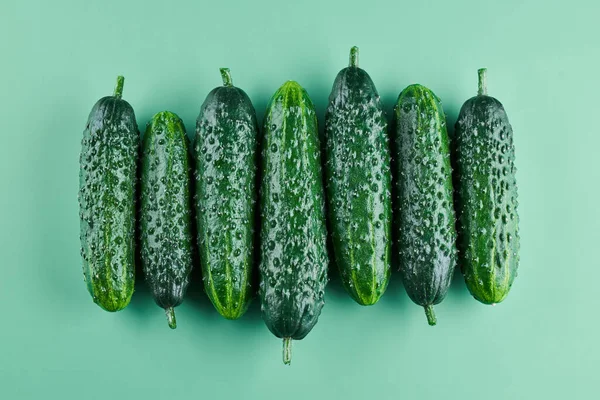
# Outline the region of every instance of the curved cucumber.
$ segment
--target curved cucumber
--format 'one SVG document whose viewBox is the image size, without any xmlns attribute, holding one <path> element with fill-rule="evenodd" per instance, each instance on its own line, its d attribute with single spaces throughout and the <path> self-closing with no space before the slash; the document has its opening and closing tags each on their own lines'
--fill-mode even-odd
<svg viewBox="0 0 600 400">
<path fill-rule="evenodd" d="M 479 72 L 479 91 L 478 95 L 466 101 L 462 107 L 456 125 L 454 145 L 457 185 L 458 242 L 461 268 L 469 291 L 476 299 L 485 304 L 495 304 L 505 299 L 516 276 L 519 259 L 519 239 L 518 228 L 516 170 L 514 163 L 515 157 L 512 128 L 502 104 L 494 98 L 487 95 L 486 80 L 486 70 L 482 68 Z"/>
<path fill-rule="evenodd" d="M 394 109 L 395 135 L 394 139 L 395 147 L 397 195 L 396 201 L 400 268 L 405 288 L 412 301 L 424 307 L 430 325 L 436 325 L 436 318 L 432 306 L 441 302 L 445 297 L 451 282 L 456 263 L 456 238 L 449 142 L 445 117 L 440 100 L 432 91 L 423 86 L 417 84 L 409 86 L 401 92 Z"/>
<path fill-rule="evenodd" d="M 255 220 L 257 153 L 258 130 L 254 107 L 243 89 L 233 87 L 228 69 L 221 69 L 224 85 L 211 91 L 202 105 L 197 121 L 195 145 L 196 169 L 196 202 L 199 250 L 206 293 L 219 313 L 227 319 L 237 319 L 245 313 L 251 301 L 254 258 L 254 224 Z"/>
<path fill-rule="evenodd" d="M 156 303 L 165 310 L 170 328 L 176 328 L 175 314 L 173 308 L 181 304 L 187 287 L 192 264 L 190 169 L 188 150 L 188 141 L 183 123 L 177 115 L 167 111 L 155 114 L 147 127 L 142 144 L 141 197 L 141 253 L 144 272 Z"/>
<path fill-rule="evenodd" d="M 134 112 L 129 103 L 122 99 L 123 77 L 119 76 L 113 96 L 104 97 L 96 103 L 90 113 L 83 135 L 80 162 L 80 187 L 79 192 L 81 253 L 83 260 L 84 279 L 95 303 L 107 311 L 119 311 L 129 304 L 134 288 L 135 263 L 134 258 L 135 235 L 134 231 L 135 220 L 136 175 L 139 135 Z"/>
<path fill-rule="evenodd" d="M 325 119 L 326 157 L 325 167 L 328 205 L 335 260 L 345 288 L 355 301 L 362 305 L 371 305 L 377 302 L 387 287 L 390 275 L 391 218 L 391 196 L 390 155 L 385 114 L 377 91 L 368 73 L 358 67 L 358 48 L 352 47 L 349 67 L 342 69 L 336 77 L 330 97 Z"/>
<path fill-rule="evenodd" d="M 291 339 L 302 340 L 316 324 L 324 303 L 324 291 L 327 280 L 328 256 L 326 246 L 326 231 L 324 209 L 324 192 L 322 182 L 320 158 L 320 148 L 316 116 L 313 105 L 305 90 L 296 82 L 288 81 L 274 94 L 267 109 L 264 121 L 264 131 L 262 151 L 261 216 L 260 246 L 261 250 L 260 275 L 260 294 L 263 319 L 271 332 L 276 336 L 284 339 L 284 363 L 289 364 L 291 360 Z"/>
</svg>

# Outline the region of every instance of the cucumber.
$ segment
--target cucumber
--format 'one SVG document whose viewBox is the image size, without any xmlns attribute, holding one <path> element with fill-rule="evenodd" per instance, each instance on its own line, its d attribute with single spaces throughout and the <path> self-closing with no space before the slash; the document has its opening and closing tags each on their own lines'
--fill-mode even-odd
<svg viewBox="0 0 600 400">
<path fill-rule="evenodd" d="M 197 213 L 198 243 L 205 290 L 217 311 L 227 319 L 236 319 L 243 315 L 249 306 L 253 293 L 252 287 L 254 260 L 254 230 L 256 199 L 256 185 L 258 128 L 254 108 L 249 98 L 243 90 L 233 86 L 229 70 L 222 68 L 223 86 L 212 89 L 202 106 L 197 120 L 195 144 L 196 172 L 196 195 L 195 204 Z"/>
<path fill-rule="evenodd" d="M 184 125 L 180 118 L 172 112 L 165 111 L 155 114 L 148 124 L 142 143 L 141 192 L 141 211 L 140 224 L 142 264 L 145 276 L 156 303 L 165 310 L 169 326 L 175 330 L 176 324 L 174 308 L 182 303 L 187 286 L 192 265 L 191 207 L 190 178 L 191 172 L 187 138 Z"/>
<path fill-rule="evenodd" d="M 520 242 L 518 229 L 519 219 L 517 211 L 518 207 L 515 160 L 515 153 L 512 128 L 502 104 L 496 99 L 487 95 L 486 78 L 486 69 L 479 69 L 479 94 L 466 101 L 462 107 L 457 121 L 453 143 L 456 175 L 456 198 L 458 222 L 458 244 L 461 269 L 470 293 L 480 302 L 493 305 L 505 299 L 516 276 L 518 267 Z"/>
<path fill-rule="evenodd" d="M 433 309 L 433 305 L 440 303 L 446 295 L 451 282 L 456 264 L 456 238 L 449 142 L 444 111 L 438 97 L 426 87 L 416 84 L 409 86 L 400 93 L 394 109 L 394 146 L 396 193 L 396 204 L 398 235 L 398 243 L 400 270 L 407 293 L 413 302 L 424 307 L 429 325 L 436 325 L 436 319 Z"/>
<path fill-rule="evenodd" d="M 280 87 L 271 99 L 265 115 L 262 146 L 262 177 L 260 198 L 261 214 L 260 253 L 260 284 L 259 289 L 263 319 L 269 329 L 276 337 L 283 338 L 284 349 L 283 354 L 284 363 L 288 365 L 291 361 L 291 340 L 302 340 L 316 324 L 324 303 L 324 292 L 327 281 L 328 255 L 326 245 L 326 231 L 324 207 L 324 193 L 320 160 L 320 146 L 315 109 L 307 93 L 297 82 L 289 81 Z"/>
<path fill-rule="evenodd" d="M 83 135 L 80 159 L 80 184 L 79 193 L 81 254 L 83 261 L 84 279 L 95 303 L 105 310 L 113 312 L 125 308 L 129 303 L 134 290 L 135 268 L 134 254 L 135 240 L 135 209 L 137 164 L 139 140 L 139 133 L 134 112 L 130 104 L 121 98 L 124 78 L 119 75 L 113 96 L 102 97 L 92 108 Z"/>
<path fill-rule="evenodd" d="M 374 305 L 386 290 L 390 275 L 391 224 L 392 220 L 391 197 L 390 155 L 385 114 L 376 88 L 368 74 L 358 66 L 358 47 L 353 47 L 350 52 L 350 65 L 339 72 L 333 85 L 325 118 L 326 159 L 325 166 L 327 197 L 334 256 L 344 287 L 354 300 L 362 305 Z"/>
</svg>

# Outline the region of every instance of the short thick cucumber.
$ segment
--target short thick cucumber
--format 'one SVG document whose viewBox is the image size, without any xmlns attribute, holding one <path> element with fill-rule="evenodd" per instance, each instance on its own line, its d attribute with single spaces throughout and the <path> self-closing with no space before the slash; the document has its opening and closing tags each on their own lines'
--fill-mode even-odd
<svg viewBox="0 0 600 400">
<path fill-rule="evenodd" d="M 455 137 L 453 141 L 456 174 L 458 230 L 458 242 L 461 268 L 469 291 L 476 299 L 485 304 L 495 304 L 505 299 L 516 276 L 519 259 L 518 206 L 513 132 L 506 113 L 501 103 L 496 99 L 487 95 L 486 80 L 486 70 L 482 68 L 479 72 L 479 90 L 478 95 L 466 101 L 462 107 L 456 124 Z"/>
<path fill-rule="evenodd" d="M 335 80 L 330 97 L 325 119 L 326 157 L 325 166 L 328 207 L 335 260 L 345 288 L 355 301 L 362 305 L 371 305 L 377 302 L 386 289 L 390 274 L 391 223 L 392 219 L 391 199 L 390 153 L 387 132 L 387 124 L 382 104 L 375 86 L 366 71 L 358 67 L 358 48 L 352 47 L 350 55 L 350 65 L 339 72 Z"/>
<path fill-rule="evenodd" d="M 430 89 L 417 84 L 409 86 L 401 92 L 394 110 L 394 139 L 396 194 L 399 260 L 401 273 L 406 291 L 413 302 L 424 307 L 430 325 L 436 325 L 436 320 L 432 305 L 440 303 L 445 297 L 451 282 L 456 263 L 456 238 L 449 142 L 446 126 L 446 121 L 440 100 Z"/>
<path fill-rule="evenodd" d="M 326 244 L 326 228 L 324 210 L 324 193 L 320 160 L 320 146 L 314 107 L 305 90 L 296 82 L 288 81 L 274 94 L 266 111 L 262 147 L 262 177 L 260 201 L 261 215 L 260 247 L 261 251 L 260 272 L 260 294 L 263 319 L 271 332 L 276 336 L 284 339 L 284 363 L 289 364 L 291 360 L 291 339 L 302 340 L 316 324 L 324 303 L 324 292 L 327 280 L 328 258 Z"/>
<path fill-rule="evenodd" d="M 83 135 L 80 162 L 80 187 L 79 192 L 81 253 L 83 260 L 84 279 L 95 303 L 107 311 L 117 311 L 126 307 L 130 301 L 134 288 L 135 263 L 134 259 L 136 178 L 139 140 L 139 133 L 134 112 L 129 103 L 122 99 L 123 77 L 118 77 L 114 95 L 102 98 L 96 103 L 91 111 Z"/>
<path fill-rule="evenodd" d="M 198 240 L 205 290 L 217 311 L 227 319 L 236 319 L 243 315 L 249 306 L 253 294 L 252 287 L 254 260 L 254 225 L 255 219 L 258 128 L 254 108 L 249 98 L 243 90 L 232 85 L 229 69 L 222 68 L 223 85 L 211 91 L 204 102 L 197 120 L 195 146 L 196 168 L 196 201 Z"/>
<path fill-rule="evenodd" d="M 180 118 L 173 113 L 165 111 L 156 114 L 148 124 L 142 143 L 141 194 L 141 250 L 142 262 L 146 280 L 158 305 L 165 309 L 169 325 L 173 330 L 176 326 L 175 314 L 173 308 L 181 304 L 188 284 L 188 277 L 192 267 L 191 208 L 190 178 L 191 172 L 187 138 L 184 125 Z"/>
</svg>

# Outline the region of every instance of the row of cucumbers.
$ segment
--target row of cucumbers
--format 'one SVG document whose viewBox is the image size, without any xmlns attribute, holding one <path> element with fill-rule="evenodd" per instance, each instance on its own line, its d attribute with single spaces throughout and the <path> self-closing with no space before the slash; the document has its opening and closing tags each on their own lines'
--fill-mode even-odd
<svg viewBox="0 0 600 400">
<path fill-rule="evenodd" d="M 358 64 L 358 48 L 351 48 L 349 66 L 340 71 L 334 83 L 326 114 L 324 150 L 322 154 L 314 106 L 305 90 L 295 81 L 288 81 L 275 92 L 265 114 L 261 136 L 252 103 L 244 91 L 234 86 L 228 69 L 221 70 L 224 85 L 211 91 L 200 109 L 192 152 L 181 119 L 169 111 L 156 114 L 148 125 L 139 151 L 139 134 L 133 109 L 122 97 L 123 78 L 119 76 L 114 95 L 100 99 L 92 109 L 82 140 L 79 199 L 84 277 L 94 301 L 106 311 L 122 310 L 129 303 L 134 289 L 136 234 L 138 228 L 143 270 L 157 304 L 165 309 L 170 327 L 176 328 L 174 309 L 183 300 L 197 245 L 206 293 L 220 314 L 231 320 L 245 313 L 253 294 L 255 259 L 259 259 L 259 292 L 263 319 L 272 333 L 284 341 L 284 362 L 290 363 L 292 339 L 303 339 L 316 323 L 323 306 L 329 260 L 327 248 L 329 231 L 335 262 L 346 290 L 359 305 L 376 304 L 388 285 L 392 252 L 392 233 L 394 229 L 401 275 L 409 297 L 424 308 L 430 325 L 437 323 L 432 306 L 444 300 L 458 259 L 468 288 L 476 299 L 488 305 L 504 300 L 516 275 L 519 247 L 517 201 L 512 130 L 501 102 L 487 95 L 485 70 L 479 70 L 479 93 L 462 105 L 453 140 L 449 140 L 441 101 L 432 91 L 415 83 L 401 92 L 394 110 L 390 142 L 384 109 L 371 78 Z"/>
</svg>

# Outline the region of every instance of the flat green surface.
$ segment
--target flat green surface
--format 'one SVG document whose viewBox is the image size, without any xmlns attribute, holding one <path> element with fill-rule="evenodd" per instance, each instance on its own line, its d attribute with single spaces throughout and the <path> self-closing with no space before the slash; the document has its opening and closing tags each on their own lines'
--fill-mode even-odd
<svg viewBox="0 0 600 400">
<path fill-rule="evenodd" d="M 600 211 L 599 125 L 600 61 L 598 21 L 600 6 L 596 1 L 507 0 L 502 2 L 466 1 L 404 1 L 330 2 L 311 0 L 290 3 L 281 1 L 226 2 L 104 1 L 1 1 L 0 6 L 0 299 L 3 308 L 0 335 L 0 399 L 230 399 L 591 399 L 597 397 L 600 262 L 598 258 Z M 270 96 L 286 79 L 295 79 L 312 95 L 321 123 L 335 74 L 347 64 L 349 47 L 360 46 L 360 65 L 369 72 L 390 112 L 399 91 L 414 81 L 430 87 L 441 98 L 452 127 L 462 102 L 477 92 L 477 67 L 488 67 L 488 92 L 502 101 L 514 128 L 519 186 L 522 246 L 520 273 L 506 301 L 493 308 L 473 301 L 458 274 L 445 301 L 436 307 L 438 326 L 428 327 L 422 307 L 411 304 L 396 273 L 379 304 L 363 309 L 344 292 L 335 272 L 320 321 L 305 340 L 294 343 L 292 367 L 281 364 L 281 341 L 272 336 L 262 322 L 257 301 L 240 321 L 228 321 L 219 316 L 203 293 L 199 275 L 194 273 L 189 295 L 177 311 L 178 329 L 172 332 L 140 279 L 130 307 L 116 314 L 105 313 L 93 303 L 84 285 L 79 253 L 78 180 L 80 141 L 87 115 L 97 99 L 112 92 L 117 73 L 125 76 L 124 98 L 134 106 L 142 130 L 153 114 L 166 108 L 179 114 L 192 133 L 200 106 L 209 90 L 222 83 L 218 67 L 231 67 L 234 83 L 247 91 L 261 119 Z"/>
</svg>

